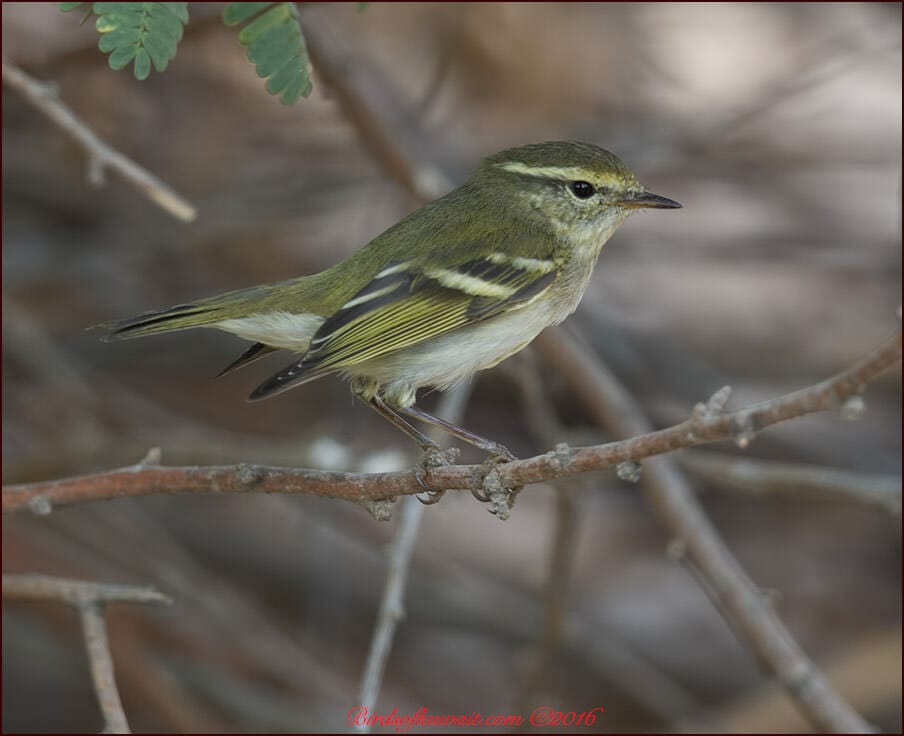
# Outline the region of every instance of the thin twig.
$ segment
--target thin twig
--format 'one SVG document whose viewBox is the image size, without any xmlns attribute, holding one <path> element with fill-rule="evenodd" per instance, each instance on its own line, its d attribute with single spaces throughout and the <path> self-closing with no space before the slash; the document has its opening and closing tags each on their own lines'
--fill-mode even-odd
<svg viewBox="0 0 904 736">
<path fill-rule="evenodd" d="M 371 66 L 360 59 L 350 60 L 342 50 L 340 39 L 331 34 L 323 21 L 315 15 L 305 17 L 305 38 L 314 69 L 324 84 L 331 89 L 342 112 L 374 159 L 419 204 L 430 202 L 453 187 L 451 183 L 440 169 L 423 165 L 415 166 L 397 142 L 399 135 L 379 116 L 377 104 L 373 101 L 375 85 L 362 83 L 359 77 L 370 73 Z"/>
<path fill-rule="evenodd" d="M 105 733 L 131 733 L 128 724 L 114 676 L 114 667 L 107 634 L 104 613 L 105 605 L 112 602 L 169 603 L 170 599 L 152 588 L 89 582 L 32 574 L 12 575 L 2 575 L 2 593 L 4 599 L 37 600 L 54 600 L 66 603 L 76 608 L 80 615 L 91 674 L 100 709 L 105 722 Z"/>
<path fill-rule="evenodd" d="M 35 107 L 71 136 L 84 148 L 88 155 L 89 180 L 95 184 L 103 183 L 103 170 L 109 167 L 117 172 L 159 206 L 181 221 L 190 222 L 196 218 L 196 208 L 164 182 L 113 148 L 99 137 L 60 100 L 53 85 L 35 79 L 10 63 L 2 61 L 2 81 L 19 92 Z"/>
<path fill-rule="evenodd" d="M 371 643 L 363 672 L 357 705 L 369 712 L 375 708 L 381 687 L 386 664 L 391 650 L 397 625 L 405 615 L 403 601 L 413 550 L 425 506 L 412 496 L 404 499 L 394 538 L 388 554 L 388 567 L 383 593 Z M 470 383 L 465 383 L 443 395 L 438 408 L 438 416 L 454 423 L 460 422 L 470 395 Z M 369 732 L 371 727 L 365 721 L 357 725 L 357 731 Z M 435 440 L 439 439 L 435 431 L 430 433 Z"/>
<path fill-rule="evenodd" d="M 835 690 L 802 650 L 726 546 L 696 500 L 686 480 L 672 459 L 659 456 L 645 463 L 641 480 L 654 510 L 676 539 L 674 547 L 700 576 L 704 587 L 733 628 L 742 635 L 757 658 L 778 680 L 803 714 L 817 729 L 838 733 L 867 733 L 875 731 Z M 649 431 L 648 421 L 632 397 L 612 373 L 602 365 L 591 351 L 559 331 L 543 335 L 544 352 L 566 378 L 596 421 L 614 433 L 628 435 Z M 787 417 L 788 407 L 834 406 L 863 386 L 863 360 L 857 366 L 822 384 L 788 395 L 796 398 L 793 404 L 778 400 L 765 402 L 752 411 L 757 420 L 765 417 Z M 727 392 L 720 392 L 719 398 L 696 413 L 705 419 L 707 412 L 721 414 L 717 406 L 727 400 Z M 758 421 L 739 425 L 747 442 L 748 433 L 761 426 Z"/>
<path fill-rule="evenodd" d="M 574 496 L 576 489 L 562 482 L 554 485 L 555 497 L 555 517 L 549 546 L 548 563 L 543 588 L 543 621 L 537 639 L 535 655 L 524 678 L 518 700 L 518 712 L 530 712 L 536 698 L 543 694 L 550 677 L 550 671 L 562 646 L 567 618 L 567 602 L 579 532 L 577 503 Z M 536 352 L 532 349 L 523 352 L 512 361 L 510 372 L 519 389 L 523 414 L 531 433 L 540 446 L 549 445 L 566 436 L 557 411 L 541 380 Z"/>
<path fill-rule="evenodd" d="M 92 500 L 165 493 L 282 493 L 311 495 L 357 501 L 378 500 L 430 490 L 472 490 L 483 469 L 476 465 L 455 465 L 432 468 L 420 476 L 414 471 L 374 474 L 348 473 L 242 464 L 233 466 L 181 467 L 149 467 L 139 465 L 96 474 L 37 483 L 3 486 L 2 512 L 36 510 Z M 831 378 L 807 388 L 728 413 L 699 403 L 690 419 L 666 429 L 638 434 L 630 439 L 584 448 L 570 448 L 564 444 L 542 455 L 497 465 L 498 481 L 509 488 L 602 469 L 701 444 L 724 440 L 746 443 L 762 428 L 813 412 L 839 409 L 847 399 L 860 393 L 866 385 L 898 364 L 901 358 L 901 335 L 900 331 L 854 365 Z M 554 355 L 559 340 L 551 330 L 539 338 L 548 355 Z M 581 368 L 563 354 L 555 359 L 566 374 Z M 600 406 L 601 418 L 607 411 L 617 420 L 616 407 Z"/>
<path fill-rule="evenodd" d="M 167 596 L 150 587 L 111 584 L 74 580 L 38 574 L 3 574 L 2 579 L 2 595 L 4 599 L 31 600 L 55 600 L 77 606 L 95 602 L 100 603 L 124 602 L 143 603 L 171 603 Z"/>
<path fill-rule="evenodd" d="M 894 514 L 900 515 L 902 506 L 902 481 L 901 476 L 849 471 L 821 466 L 746 458 L 699 450 L 692 452 L 679 454 L 676 459 L 687 471 L 712 483 L 716 486 L 755 495 L 767 494 L 804 495 L 810 498 L 844 498 L 881 507 Z"/>
<path fill-rule="evenodd" d="M 115 681 L 114 668 L 103 611 L 103 604 L 95 601 L 78 606 L 93 683 L 105 724 L 104 733 L 126 734 L 131 733 Z"/>
</svg>

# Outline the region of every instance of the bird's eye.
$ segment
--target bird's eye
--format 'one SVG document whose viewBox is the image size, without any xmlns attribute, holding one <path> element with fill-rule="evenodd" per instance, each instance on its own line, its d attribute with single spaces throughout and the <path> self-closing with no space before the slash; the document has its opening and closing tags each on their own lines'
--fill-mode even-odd
<svg viewBox="0 0 904 736">
<path fill-rule="evenodd" d="M 587 199 L 593 196 L 596 191 L 593 185 L 587 181 L 579 180 L 570 183 L 569 187 L 571 192 L 579 199 Z"/>
</svg>

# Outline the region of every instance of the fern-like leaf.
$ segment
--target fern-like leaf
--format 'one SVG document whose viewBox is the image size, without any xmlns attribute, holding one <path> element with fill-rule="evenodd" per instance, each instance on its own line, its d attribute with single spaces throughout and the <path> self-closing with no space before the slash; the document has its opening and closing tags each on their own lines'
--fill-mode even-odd
<svg viewBox="0 0 904 736">
<path fill-rule="evenodd" d="M 159 72 L 163 72 L 176 53 L 178 44 L 182 37 L 184 24 L 189 21 L 187 2 L 95 2 L 90 8 L 97 17 L 96 27 L 101 36 L 98 43 L 100 50 L 109 54 L 108 63 L 112 69 L 121 69 L 134 61 L 133 71 L 136 78 L 142 80 L 148 77 L 152 66 Z M 79 7 L 85 3 L 63 2 L 58 5 L 63 12 Z"/>
<path fill-rule="evenodd" d="M 276 3 L 235 2 L 229 4 L 222 15 L 226 25 L 237 25 L 253 18 L 239 33 L 239 42 L 247 48 L 248 59 L 255 64 L 258 75 L 267 79 L 266 88 L 272 95 L 279 95 L 282 104 L 292 104 L 300 97 L 306 97 L 311 93 L 310 64 L 304 39 L 302 33 L 297 9 L 292 2 Z"/>
</svg>

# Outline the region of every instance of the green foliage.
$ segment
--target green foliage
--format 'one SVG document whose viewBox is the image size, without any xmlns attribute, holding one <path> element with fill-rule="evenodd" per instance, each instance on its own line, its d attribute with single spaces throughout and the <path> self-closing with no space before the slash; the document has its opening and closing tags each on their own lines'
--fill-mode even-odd
<svg viewBox="0 0 904 736">
<path fill-rule="evenodd" d="M 59 10 L 66 12 L 81 8 L 87 11 L 85 19 L 97 15 L 96 26 L 101 35 L 98 45 L 101 51 L 109 54 L 108 63 L 112 69 L 122 69 L 132 62 L 135 77 L 141 81 L 149 76 L 152 66 L 161 73 L 175 56 L 184 25 L 188 23 L 188 2 L 59 2 Z M 309 59 L 296 4 L 289 2 L 233 2 L 228 4 L 223 13 L 223 21 L 230 26 L 244 25 L 238 35 L 239 41 L 247 50 L 248 59 L 255 64 L 258 75 L 266 80 L 266 89 L 284 104 L 292 104 L 312 91 Z M 360 2 L 355 4 L 358 12 L 365 10 L 370 3 Z"/>
<path fill-rule="evenodd" d="M 253 18 L 239 33 L 239 42 L 247 48 L 248 60 L 255 63 L 258 76 L 267 79 L 266 88 L 271 94 L 279 95 L 282 104 L 292 104 L 301 96 L 307 97 L 312 89 L 309 70 L 310 64 L 304 39 L 301 30 L 298 12 L 294 3 L 233 2 L 224 11 L 223 20 L 228 25 L 237 25 Z"/>
<path fill-rule="evenodd" d="M 159 72 L 164 71 L 170 61 L 175 57 L 178 44 L 183 34 L 183 27 L 189 20 L 186 2 L 96 2 L 91 5 L 91 11 L 97 16 L 96 27 L 101 35 L 98 45 L 101 51 L 109 54 L 108 63 L 112 69 L 121 69 L 134 62 L 133 71 L 136 78 L 142 80 L 149 76 L 152 65 Z M 62 11 L 69 11 L 86 4 L 79 2 L 63 2 L 58 5 Z"/>
</svg>

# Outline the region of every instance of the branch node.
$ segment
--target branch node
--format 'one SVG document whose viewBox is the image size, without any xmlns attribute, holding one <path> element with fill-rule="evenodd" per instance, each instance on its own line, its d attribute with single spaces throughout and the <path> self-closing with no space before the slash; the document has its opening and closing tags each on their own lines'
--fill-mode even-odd
<svg viewBox="0 0 904 736">
<path fill-rule="evenodd" d="M 709 399 L 706 404 L 706 405 L 710 412 L 720 413 L 724 410 L 731 396 L 732 392 L 731 386 L 726 385 L 717 390 Z"/>
<path fill-rule="evenodd" d="M 392 497 L 378 500 L 361 499 L 356 502 L 369 513 L 375 521 L 386 522 L 391 520 L 393 508 L 397 497 Z M 444 491 L 439 494 L 442 495 Z"/>
<path fill-rule="evenodd" d="M 844 421 L 857 421 L 862 418 L 866 410 L 866 405 L 862 395 L 856 394 L 849 397 L 844 401 L 839 410 L 839 414 Z"/>
<path fill-rule="evenodd" d="M 571 461 L 573 456 L 573 452 L 567 443 L 557 443 L 552 454 L 550 454 L 550 465 L 557 471 L 563 470 Z"/>
<path fill-rule="evenodd" d="M 37 516 L 47 516 L 52 512 L 53 508 L 51 499 L 45 494 L 35 496 L 28 500 L 27 505 L 28 510 Z"/>
<path fill-rule="evenodd" d="M 621 480 L 631 483 L 636 483 L 640 482 L 642 467 L 640 463 L 633 461 L 625 461 L 618 464 L 616 468 L 617 477 Z"/>
<path fill-rule="evenodd" d="M 430 488 L 427 480 L 431 469 L 454 465 L 460 454 L 460 449 L 452 447 L 445 450 L 441 450 L 437 448 L 431 448 L 426 452 L 415 470 L 415 477 L 417 481 L 424 490 L 424 494 L 414 494 L 418 501 L 425 505 L 433 505 L 439 502 L 447 490 Z"/>
<path fill-rule="evenodd" d="M 515 492 L 507 488 L 501 481 L 495 462 L 492 467 L 485 473 L 480 481 L 479 491 L 489 505 L 488 511 L 503 521 L 508 519 L 514 502 Z"/>
<path fill-rule="evenodd" d="M 135 467 L 136 470 L 151 467 L 160 467 L 162 460 L 162 452 L 161 447 L 150 447 L 146 454 Z"/>
<path fill-rule="evenodd" d="M 240 483 L 245 486 L 253 486 L 257 484 L 263 479 L 265 474 L 262 468 L 258 465 L 247 463 L 241 463 L 237 468 L 237 478 Z"/>
<path fill-rule="evenodd" d="M 748 446 L 755 436 L 756 430 L 753 413 L 747 412 L 739 412 L 732 417 L 731 428 L 731 435 L 734 442 L 739 448 L 744 449 Z"/>
<path fill-rule="evenodd" d="M 726 385 L 717 390 L 706 402 L 698 402 L 694 407 L 692 413 L 692 423 L 702 423 L 712 421 L 718 418 L 722 415 L 731 396 L 732 391 L 731 387 Z"/>
</svg>

